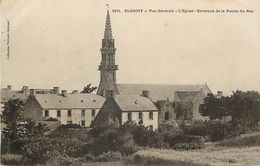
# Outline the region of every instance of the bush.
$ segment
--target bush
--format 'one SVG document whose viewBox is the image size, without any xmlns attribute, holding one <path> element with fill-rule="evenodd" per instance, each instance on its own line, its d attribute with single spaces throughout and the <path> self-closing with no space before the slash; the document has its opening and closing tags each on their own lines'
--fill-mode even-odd
<svg viewBox="0 0 260 166">
<path fill-rule="evenodd" d="M 7 153 L 11 153 L 10 145 L 10 141 L 3 132 L 1 135 L 1 152 L 2 154 Z"/>
<path fill-rule="evenodd" d="M 82 128 L 80 125 L 76 124 L 67 124 L 66 126 L 69 128 Z"/>
<path fill-rule="evenodd" d="M 217 120 L 210 120 L 208 121 L 194 121 L 190 124 L 187 125 L 187 124 L 182 123 L 181 127 L 186 135 L 195 135 L 202 136 L 207 139 L 209 138 L 210 141 L 219 141 L 224 139 L 233 137 L 238 135 L 241 133 L 241 129 L 237 127 L 234 128 L 230 122 Z"/>
<path fill-rule="evenodd" d="M 119 152 L 107 151 L 109 152 L 105 152 L 98 156 L 95 160 L 96 161 L 102 162 L 113 161 L 118 161 L 122 159 L 122 154 Z"/>
<path fill-rule="evenodd" d="M 201 136 L 185 135 L 177 135 L 179 136 L 175 136 L 171 141 L 170 144 L 173 149 L 182 149 L 187 150 L 200 149 L 204 147 L 204 138 Z"/>
<path fill-rule="evenodd" d="M 24 163 L 23 157 L 22 155 L 14 154 L 10 154 L 6 153 L 8 154 L 1 154 L 1 163 L 8 165 L 19 165 Z"/>
<path fill-rule="evenodd" d="M 46 120 L 47 121 L 60 121 L 56 118 L 51 117 Z"/>
<path fill-rule="evenodd" d="M 181 123 L 183 124 L 181 125 L 183 130 L 185 134 L 192 135 L 197 135 L 202 136 L 206 137 L 204 136 L 208 135 L 208 128 L 207 123 L 204 122 L 206 121 L 194 121 L 190 124 Z"/>
<path fill-rule="evenodd" d="M 218 141 L 228 138 L 233 137 L 235 133 L 234 132 L 234 128 L 232 128 L 231 123 L 224 121 L 207 121 L 205 122 L 209 131 L 208 131 L 211 138 L 211 141 L 216 142 L 214 141 Z"/>
<path fill-rule="evenodd" d="M 94 156 L 90 154 L 86 154 L 84 157 L 84 160 L 87 161 L 94 161 L 95 159 L 95 157 Z"/>
<path fill-rule="evenodd" d="M 172 147 L 173 149 L 178 150 L 193 150 L 200 149 L 204 148 L 204 144 L 192 143 L 178 143 Z"/>
<path fill-rule="evenodd" d="M 146 127 L 142 126 L 136 126 L 132 131 L 133 136 L 135 143 L 139 146 L 148 147 L 161 148 L 165 148 L 169 147 L 169 145 L 164 136 L 164 134 L 160 133 L 161 132 L 151 130 Z"/>
</svg>

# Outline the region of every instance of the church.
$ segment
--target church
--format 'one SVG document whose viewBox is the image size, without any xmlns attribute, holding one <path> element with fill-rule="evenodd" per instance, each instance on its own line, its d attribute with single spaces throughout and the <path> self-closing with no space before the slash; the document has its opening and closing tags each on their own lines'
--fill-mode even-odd
<svg viewBox="0 0 260 166">
<path fill-rule="evenodd" d="M 125 97 L 123 103 L 127 103 L 132 109 L 128 107 L 129 117 L 131 116 L 130 112 L 137 112 L 143 110 L 149 111 L 149 108 L 143 108 L 139 110 L 135 108 L 135 104 L 128 104 L 134 102 L 141 96 L 146 98 L 150 100 L 157 109 L 150 110 L 151 111 L 156 111 L 158 114 L 158 122 L 161 123 L 172 121 L 179 119 L 191 120 L 198 119 L 205 119 L 205 117 L 202 117 L 199 112 L 199 106 L 203 103 L 203 99 L 207 96 L 208 93 L 212 93 L 207 84 L 197 85 L 175 85 L 153 84 L 123 84 L 117 83 L 116 76 L 116 71 L 118 70 L 118 66 L 116 63 L 116 56 L 115 39 L 113 38 L 109 10 L 107 12 L 104 36 L 102 40 L 101 57 L 101 62 L 99 66 L 100 76 L 100 82 L 98 88 L 97 94 L 107 98 L 110 102 L 115 103 L 115 107 L 105 103 L 102 107 L 99 114 L 103 112 L 109 111 L 114 112 L 120 104 L 118 100 L 122 96 L 130 96 L 132 97 Z M 123 123 L 122 118 L 118 118 L 121 124 Z M 133 95 L 136 96 L 136 100 L 132 100 Z M 111 101 L 111 95 L 115 99 Z M 96 119 L 99 118 L 98 114 Z M 107 118 L 110 115 L 106 115 Z M 107 92 L 109 94 L 107 97 Z"/>
</svg>

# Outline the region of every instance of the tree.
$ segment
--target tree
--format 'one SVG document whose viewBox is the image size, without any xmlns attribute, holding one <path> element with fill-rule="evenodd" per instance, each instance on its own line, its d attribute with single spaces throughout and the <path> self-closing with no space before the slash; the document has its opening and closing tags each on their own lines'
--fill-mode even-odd
<svg viewBox="0 0 260 166">
<path fill-rule="evenodd" d="M 46 124 L 41 123 L 37 123 L 29 119 L 26 122 L 24 118 L 23 119 L 22 113 L 23 101 L 19 99 L 11 99 L 5 104 L 3 114 L 3 120 L 5 124 L 5 126 L 3 130 L 3 133 L 7 139 L 9 144 L 10 144 L 10 150 L 15 153 L 21 153 L 26 155 L 26 157 L 30 157 L 30 154 L 32 150 L 29 148 L 31 147 L 35 148 L 34 144 L 36 143 L 38 138 L 42 138 L 44 137 L 44 133 L 49 130 Z"/>
<path fill-rule="evenodd" d="M 23 120 L 23 118 L 21 114 L 21 109 L 23 105 L 24 105 L 22 100 L 18 99 L 11 99 L 4 105 L 3 118 L 3 120 L 5 124 L 5 126 L 2 132 L 7 138 L 10 142 L 11 149 L 13 152 L 17 152 L 18 151 L 20 146 L 19 147 L 20 142 L 19 139 L 23 136 L 24 132 L 23 124 L 21 123 Z"/>
<path fill-rule="evenodd" d="M 91 84 L 88 84 L 88 85 L 84 87 L 84 89 L 80 92 L 83 93 L 91 93 L 97 89 L 97 87 L 91 87 Z"/>
<path fill-rule="evenodd" d="M 244 92 L 240 91 L 236 91 L 231 95 L 230 100 L 229 106 L 232 111 L 232 121 L 233 125 L 240 125 L 248 127 L 252 129 L 252 128 L 256 127 L 258 123 L 260 120 L 260 95 L 258 92 L 254 91 L 250 91 Z"/>
<path fill-rule="evenodd" d="M 228 106 L 229 104 L 229 97 L 225 97 L 223 96 L 220 98 L 218 98 L 212 94 L 208 94 L 206 98 L 204 98 L 204 104 L 200 105 L 200 110 L 199 110 L 202 116 L 209 116 L 211 120 L 217 119 L 221 120 L 227 116 L 230 115 L 230 110 Z"/>
</svg>

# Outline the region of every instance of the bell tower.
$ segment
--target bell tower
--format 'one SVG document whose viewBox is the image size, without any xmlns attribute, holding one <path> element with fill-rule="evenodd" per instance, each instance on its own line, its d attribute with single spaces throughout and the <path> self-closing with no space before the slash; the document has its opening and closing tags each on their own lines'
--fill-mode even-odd
<svg viewBox="0 0 260 166">
<path fill-rule="evenodd" d="M 109 10 L 107 10 L 106 21 L 104 36 L 102 40 L 102 48 L 100 49 L 101 53 L 101 62 L 99 66 L 98 70 L 100 70 L 100 82 L 97 93 L 99 95 L 104 96 L 106 95 L 106 91 L 111 90 L 116 94 L 118 93 L 118 90 L 116 82 L 116 70 L 118 70 L 118 65 L 115 65 L 115 51 L 116 53 L 115 43 L 112 34 L 112 30 L 111 26 Z"/>
</svg>

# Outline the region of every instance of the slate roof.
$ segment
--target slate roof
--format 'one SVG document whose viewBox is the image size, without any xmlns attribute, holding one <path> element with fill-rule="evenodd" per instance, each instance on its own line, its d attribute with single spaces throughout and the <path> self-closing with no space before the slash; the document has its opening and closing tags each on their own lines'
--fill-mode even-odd
<svg viewBox="0 0 260 166">
<path fill-rule="evenodd" d="M 28 98 L 29 94 L 30 93 L 23 93 L 22 91 L 18 90 L 12 90 L 4 88 L 2 88 L 1 91 L 1 103 L 5 103 L 9 101 L 9 100 L 13 98 L 13 99 L 17 99 L 18 98 L 24 101 Z"/>
<path fill-rule="evenodd" d="M 54 94 L 37 94 L 35 95 L 35 99 L 36 99 L 43 109 L 78 109 L 89 108 L 87 109 L 96 108 L 101 108 L 105 101 L 105 98 L 101 96 L 93 94 L 89 94 L 81 93 L 79 94 L 67 94 L 67 96 L 65 97 L 60 95 Z"/>
<path fill-rule="evenodd" d="M 171 101 L 175 101 L 175 92 L 180 91 L 186 91 L 192 92 L 197 91 L 201 91 L 206 95 L 209 93 L 211 93 L 211 91 L 207 85 L 206 84 L 200 85 L 181 85 L 155 84 L 118 84 L 118 89 L 120 94 L 129 95 L 140 95 L 144 89 L 150 91 L 150 94 L 151 100 L 155 102 L 159 100 L 166 100 L 167 98 Z"/>
<path fill-rule="evenodd" d="M 1 102 L 4 103 L 8 102 L 11 99 L 18 99 L 18 98 L 25 102 L 28 98 L 30 94 L 30 93 L 29 89 L 24 91 L 22 90 L 14 90 L 6 88 L 1 88 Z M 41 94 L 52 93 L 53 90 L 51 89 L 34 89 L 37 94 Z"/>
<path fill-rule="evenodd" d="M 175 94 L 175 101 L 186 102 L 191 102 L 201 93 L 203 92 L 199 91 L 176 91 Z"/>
<path fill-rule="evenodd" d="M 115 97 L 114 99 L 122 111 L 156 111 L 158 110 L 151 100 L 145 97 L 143 97 L 139 95 L 115 95 Z"/>
</svg>

